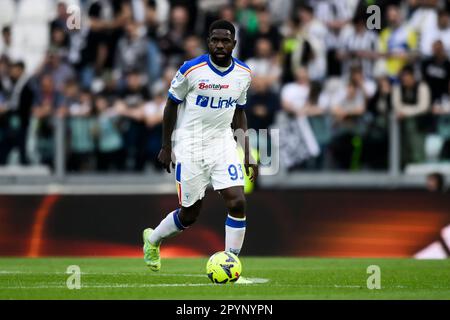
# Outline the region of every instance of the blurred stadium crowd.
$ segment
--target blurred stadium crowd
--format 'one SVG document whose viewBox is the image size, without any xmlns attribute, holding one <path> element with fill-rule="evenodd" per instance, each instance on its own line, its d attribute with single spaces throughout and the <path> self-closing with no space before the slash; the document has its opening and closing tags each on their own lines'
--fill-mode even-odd
<svg viewBox="0 0 450 320">
<path fill-rule="evenodd" d="M 291 144 L 292 153 L 296 152 L 296 137 L 303 136 L 308 150 L 308 160 L 289 164 L 292 169 L 387 169 L 390 115 L 399 122 L 401 133 L 401 164 L 450 160 L 450 1 L 432 0 L 381 1 L 373 0 L 234 0 L 65 0 L 1 0 L 0 5 L 0 23 L 2 30 L 0 44 L 0 165 L 15 163 L 53 165 L 55 149 L 55 120 L 64 118 L 66 166 L 68 171 L 141 171 L 154 164 L 160 147 L 162 114 L 170 81 L 182 63 L 205 52 L 208 25 L 217 18 L 227 19 L 236 25 L 238 42 L 234 55 L 251 66 L 253 79 L 248 98 L 247 113 L 249 127 L 257 129 L 281 127 L 282 147 Z M 69 31 L 67 8 L 71 3 L 81 7 L 81 29 Z M 367 7 L 374 4 L 381 8 L 380 29 L 367 29 Z"/>
</svg>

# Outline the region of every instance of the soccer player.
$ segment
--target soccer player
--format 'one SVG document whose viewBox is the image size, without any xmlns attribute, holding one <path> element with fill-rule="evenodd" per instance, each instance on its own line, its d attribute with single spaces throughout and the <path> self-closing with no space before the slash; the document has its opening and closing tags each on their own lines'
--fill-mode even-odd
<svg viewBox="0 0 450 320">
<path fill-rule="evenodd" d="M 161 269 L 160 252 L 160 245 L 163 240 L 180 233 L 194 223 L 199 216 L 205 191 L 209 183 L 219 192 L 225 201 L 228 213 L 225 224 L 225 250 L 239 255 L 243 244 L 246 227 L 246 202 L 243 189 L 244 181 L 244 170 L 253 182 L 258 174 L 258 167 L 249 152 L 248 138 L 238 140 L 245 150 L 244 169 L 237 155 L 237 147 L 232 128 L 247 131 L 247 121 L 244 109 L 251 80 L 251 72 L 248 66 L 231 55 L 236 44 L 234 27 L 229 21 L 217 20 L 210 25 L 207 41 L 209 53 L 200 56 L 184 63 L 178 71 L 171 84 L 166 105 L 164 110 L 162 147 L 158 159 L 170 174 L 170 168 L 174 169 L 180 207 L 169 213 L 154 230 L 149 227 L 143 231 L 144 249 L 144 261 L 154 272 Z M 172 150 L 172 138 L 175 143 Z"/>
</svg>

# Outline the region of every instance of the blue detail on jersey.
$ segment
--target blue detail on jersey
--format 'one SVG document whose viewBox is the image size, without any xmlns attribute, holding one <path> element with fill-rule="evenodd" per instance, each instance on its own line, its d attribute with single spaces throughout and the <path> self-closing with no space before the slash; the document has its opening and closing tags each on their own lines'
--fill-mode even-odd
<svg viewBox="0 0 450 320">
<path fill-rule="evenodd" d="M 236 58 L 233 57 L 233 59 L 235 62 L 236 63 L 250 70 L 251 70 L 249 66 L 240 60 Z"/>
<path fill-rule="evenodd" d="M 201 95 L 198 95 L 196 101 L 196 105 L 202 107 L 208 107 L 208 106 L 213 109 L 232 108 L 236 106 L 237 106 L 237 99 L 233 99 L 232 97 L 226 98 L 218 97 L 220 98 L 214 97 L 209 97 Z"/>
<path fill-rule="evenodd" d="M 230 227 L 235 228 L 245 228 L 246 226 L 246 221 L 244 220 L 236 220 L 229 216 L 228 216 L 225 224 Z"/>
<path fill-rule="evenodd" d="M 184 101 L 177 99 L 179 98 L 177 98 L 170 92 L 168 92 L 168 97 L 173 101 L 178 104 L 180 104 Z"/>
<path fill-rule="evenodd" d="M 232 71 L 233 71 L 235 65 L 235 61 L 233 57 L 232 62 L 232 63 L 231 67 L 224 72 L 221 71 L 214 67 L 210 60 L 209 55 L 207 55 L 207 60 L 208 66 L 209 66 L 211 70 L 220 76 L 222 76 L 222 77 L 228 74 Z"/>
<path fill-rule="evenodd" d="M 182 75 L 183 74 L 190 68 L 196 65 L 206 61 L 209 60 L 207 54 L 205 54 L 200 56 L 199 56 L 191 60 L 187 61 L 180 67 L 179 71 Z"/>
<path fill-rule="evenodd" d="M 196 105 L 200 106 L 201 107 L 207 107 L 209 102 L 209 97 L 204 96 L 200 95 L 198 95 L 196 101 Z"/>
</svg>

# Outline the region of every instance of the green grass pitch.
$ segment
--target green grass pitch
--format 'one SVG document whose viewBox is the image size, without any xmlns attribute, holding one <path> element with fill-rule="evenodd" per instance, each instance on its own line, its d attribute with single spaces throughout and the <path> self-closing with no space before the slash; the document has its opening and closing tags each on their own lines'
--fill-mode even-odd
<svg viewBox="0 0 450 320">
<path fill-rule="evenodd" d="M 215 285 L 210 283 L 205 273 L 206 258 L 195 258 L 163 259 L 162 271 L 156 273 L 147 269 L 142 259 L 128 258 L 0 258 L 0 299 L 199 299 L 450 299 L 450 260 L 373 259 L 271 258 L 242 257 L 243 275 L 252 278 L 267 279 L 269 282 L 249 285 Z M 81 289 L 68 290 L 66 283 L 69 276 L 66 272 L 69 265 L 78 265 L 81 270 Z M 367 267 L 376 264 L 381 270 L 381 289 L 368 290 L 367 285 Z"/>
</svg>

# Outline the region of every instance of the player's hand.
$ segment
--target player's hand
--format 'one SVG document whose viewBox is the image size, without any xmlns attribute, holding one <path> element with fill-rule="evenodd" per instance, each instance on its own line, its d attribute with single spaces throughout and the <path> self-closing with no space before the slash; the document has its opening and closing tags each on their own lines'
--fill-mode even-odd
<svg viewBox="0 0 450 320">
<path fill-rule="evenodd" d="M 172 161 L 172 151 L 171 147 L 162 147 L 158 155 L 158 160 L 163 166 L 167 171 L 169 173 L 171 173 L 170 168 L 172 163 L 172 168 L 176 167 L 175 166 L 175 165 Z"/>
<path fill-rule="evenodd" d="M 250 157 L 250 159 L 245 159 L 244 164 L 245 171 L 251 182 L 255 182 L 258 176 L 259 172 L 258 164 L 257 163 L 253 158 L 254 157 Z M 251 168 L 252 170 L 249 169 Z"/>
</svg>

